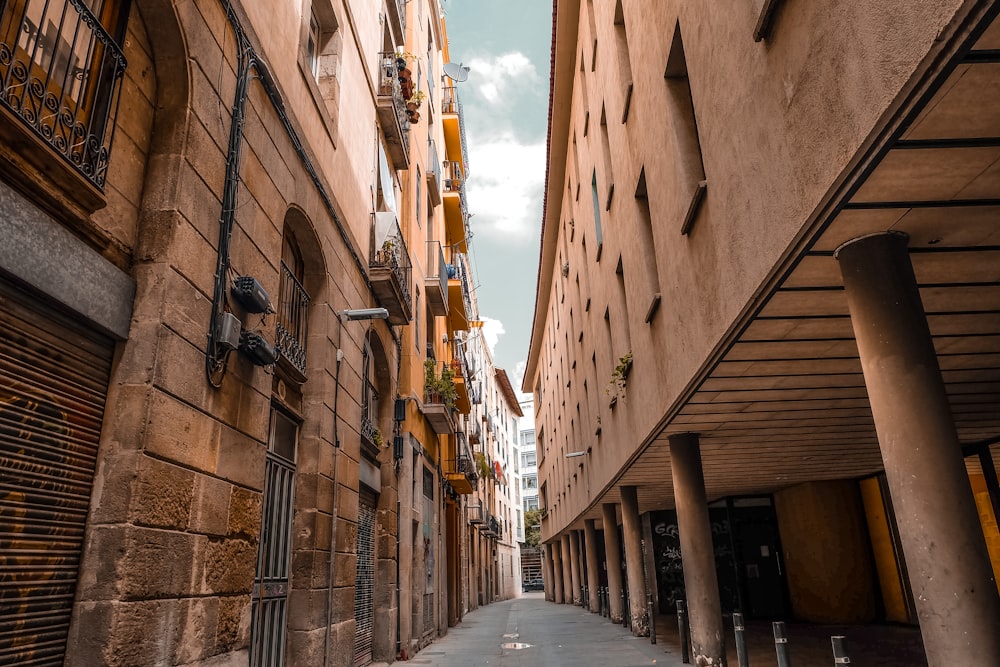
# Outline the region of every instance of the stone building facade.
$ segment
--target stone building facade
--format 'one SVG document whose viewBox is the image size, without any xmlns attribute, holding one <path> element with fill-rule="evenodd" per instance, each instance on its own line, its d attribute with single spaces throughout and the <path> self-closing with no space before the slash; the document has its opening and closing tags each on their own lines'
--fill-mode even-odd
<svg viewBox="0 0 1000 667">
<path fill-rule="evenodd" d="M 448 573 L 459 558 L 460 506 L 447 480 L 459 439 L 435 431 L 428 413 L 452 415 L 464 402 L 433 408 L 424 388 L 427 357 L 454 366 L 460 330 L 474 320 L 464 250 L 469 218 L 463 190 L 467 161 L 456 90 L 442 71 L 449 54 L 437 0 L 231 2 L 227 0 L 20 0 L 0 9 L 0 207 L 0 337 L 0 597 L 0 663 L 82 665 L 357 665 L 392 660 L 446 632 L 459 592 Z"/>
<path fill-rule="evenodd" d="M 558 0 L 554 5 L 548 165 L 535 319 L 523 390 L 534 392 L 546 594 L 555 601 L 609 607 L 613 621 L 627 615 L 634 633 L 648 633 L 648 603 L 669 614 L 678 598 L 688 601 L 695 664 L 725 664 L 723 613 L 827 623 L 897 622 L 919 624 L 929 665 L 999 663 L 1000 653 L 998 432 L 1000 307 L 996 268 L 998 132 L 996 51 L 1000 35 L 996 2 L 742 2 L 731 6 L 663 0 Z"/>
</svg>

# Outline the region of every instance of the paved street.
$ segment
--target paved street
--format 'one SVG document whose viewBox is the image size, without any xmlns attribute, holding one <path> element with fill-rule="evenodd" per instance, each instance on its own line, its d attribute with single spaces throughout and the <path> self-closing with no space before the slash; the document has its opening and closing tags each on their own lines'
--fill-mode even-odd
<svg viewBox="0 0 1000 667">
<path fill-rule="evenodd" d="M 503 666 L 631 667 L 655 665 L 672 667 L 682 665 L 678 653 L 665 653 L 664 647 L 651 645 L 648 639 L 633 638 L 627 630 L 579 607 L 553 604 L 545 601 L 541 592 L 531 592 L 518 599 L 491 604 L 467 614 L 460 625 L 416 655 L 409 663 L 440 667 Z M 527 645 L 522 648 L 512 648 L 519 643 Z"/>
<path fill-rule="evenodd" d="M 633 638 L 629 631 L 579 607 L 546 603 L 541 592 L 532 592 L 518 599 L 495 603 L 467 614 L 460 625 L 416 655 L 408 664 L 448 667 L 488 666 L 492 667 L 587 666 L 633 667 L 652 665 L 675 667 L 682 665 L 675 617 L 657 616 L 658 645 L 652 645 L 647 638 Z M 789 623 L 791 663 L 796 667 L 824 667 L 833 663 L 829 637 L 834 634 L 847 635 L 852 664 L 861 667 L 918 667 L 926 664 L 917 628 L 890 625 L 830 626 Z M 777 664 L 770 622 L 748 623 L 747 639 L 751 667 L 772 667 Z M 728 663 L 733 667 L 737 664 L 729 618 L 726 619 Z"/>
</svg>

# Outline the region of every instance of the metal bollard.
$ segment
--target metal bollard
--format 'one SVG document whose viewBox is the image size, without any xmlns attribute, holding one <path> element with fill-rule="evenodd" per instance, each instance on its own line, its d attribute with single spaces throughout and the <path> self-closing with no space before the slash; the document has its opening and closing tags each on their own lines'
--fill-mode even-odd
<svg viewBox="0 0 1000 667">
<path fill-rule="evenodd" d="M 651 593 L 647 593 L 648 623 L 649 627 L 650 641 L 654 646 L 657 642 L 655 624 L 655 620 L 654 607 Z"/>
<path fill-rule="evenodd" d="M 690 638 L 686 604 L 684 600 L 677 600 L 676 604 L 677 612 L 682 662 L 686 664 L 690 664 Z"/>
<path fill-rule="evenodd" d="M 582 588 L 582 605 L 585 609 L 589 610 L 589 591 L 588 586 L 584 585 Z"/>
<path fill-rule="evenodd" d="M 629 617 L 629 611 L 628 598 L 625 590 L 623 589 L 621 594 L 622 602 L 622 627 L 628 627 Z"/>
<path fill-rule="evenodd" d="M 733 619 L 738 667 L 749 667 L 749 662 L 744 631 L 744 623 L 742 613 L 738 612 L 733 612 Z"/>
<path fill-rule="evenodd" d="M 600 592 L 601 609 L 600 611 L 602 617 L 606 617 L 609 615 L 608 608 L 609 608 L 608 591 L 606 587 L 601 587 Z"/>
<path fill-rule="evenodd" d="M 778 667 L 791 667 L 791 662 L 788 647 L 788 640 L 784 621 L 773 622 L 773 630 Z"/>
<path fill-rule="evenodd" d="M 846 637 L 842 636 L 832 636 L 831 639 L 834 658 L 834 665 L 842 665 L 851 663 L 846 646 Z"/>
</svg>

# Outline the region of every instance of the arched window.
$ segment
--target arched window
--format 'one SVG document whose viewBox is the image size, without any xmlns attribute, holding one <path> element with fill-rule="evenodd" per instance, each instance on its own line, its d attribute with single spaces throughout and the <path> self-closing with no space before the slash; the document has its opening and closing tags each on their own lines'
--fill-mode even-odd
<svg viewBox="0 0 1000 667">
<path fill-rule="evenodd" d="M 362 353 L 362 385 L 361 408 L 361 426 L 362 444 L 366 446 L 370 452 L 376 455 L 382 444 L 382 437 L 378 428 L 379 400 L 379 394 L 376 383 L 373 355 L 371 346 L 367 336 L 364 342 Z"/>
<path fill-rule="evenodd" d="M 302 384 L 306 379 L 306 337 L 310 297 L 303 286 L 304 264 L 300 250 L 291 231 L 286 229 L 283 237 L 280 286 L 276 331 L 276 347 L 280 353 L 279 364 L 282 372 L 293 381 Z"/>
</svg>

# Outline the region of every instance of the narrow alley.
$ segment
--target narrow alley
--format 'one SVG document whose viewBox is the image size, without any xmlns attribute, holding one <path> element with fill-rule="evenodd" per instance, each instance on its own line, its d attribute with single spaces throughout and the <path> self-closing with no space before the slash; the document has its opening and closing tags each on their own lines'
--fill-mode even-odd
<svg viewBox="0 0 1000 667">
<path fill-rule="evenodd" d="M 656 620 L 657 644 L 651 644 L 648 638 L 636 637 L 626 628 L 578 606 L 550 603 L 538 592 L 484 607 L 469 614 L 445 636 L 411 659 L 409 664 L 439 667 L 535 667 L 586 666 L 631 667 L 642 665 L 677 667 L 684 665 L 675 617 L 658 616 Z M 910 627 L 869 625 L 853 626 L 794 623 L 787 626 L 789 667 L 817 667 L 835 664 L 829 639 L 833 635 L 845 635 L 851 665 L 865 667 L 921 667 L 926 665 L 918 630 Z M 748 664 L 752 667 L 770 667 L 779 664 L 769 622 L 747 623 Z M 726 618 L 728 664 L 735 667 L 738 662 L 730 618 Z"/>
</svg>

